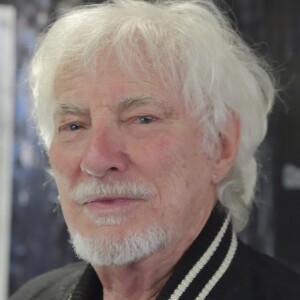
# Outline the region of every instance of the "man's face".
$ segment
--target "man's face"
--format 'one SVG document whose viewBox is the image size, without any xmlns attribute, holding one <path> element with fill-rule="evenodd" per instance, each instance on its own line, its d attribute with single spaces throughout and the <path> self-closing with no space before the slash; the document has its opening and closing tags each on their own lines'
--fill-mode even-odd
<svg viewBox="0 0 300 300">
<path fill-rule="evenodd" d="M 201 140 L 201 129 L 198 122 L 187 112 L 182 101 L 174 91 L 163 86 L 159 80 L 151 81 L 132 79 L 115 66 L 102 71 L 96 79 L 84 74 L 62 82 L 56 85 L 56 93 L 55 134 L 49 150 L 50 161 L 58 188 L 62 208 L 67 225 L 71 234 L 94 240 L 104 237 L 106 241 L 123 242 L 130 236 L 138 235 L 142 236 L 154 226 L 167 233 L 169 246 L 178 243 L 194 234 L 195 229 L 200 228 L 204 218 L 210 213 L 215 201 L 215 188 L 211 181 L 215 161 L 206 155 Z"/>
</svg>

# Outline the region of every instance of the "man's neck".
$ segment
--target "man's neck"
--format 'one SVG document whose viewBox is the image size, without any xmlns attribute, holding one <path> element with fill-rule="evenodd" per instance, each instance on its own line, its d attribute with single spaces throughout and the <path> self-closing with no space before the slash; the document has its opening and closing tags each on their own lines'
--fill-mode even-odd
<svg viewBox="0 0 300 300">
<path fill-rule="evenodd" d="M 182 255 L 184 250 L 176 251 L 176 254 L 166 250 L 163 252 L 168 252 L 164 256 L 156 254 L 141 261 L 120 266 L 106 267 L 102 267 L 96 268 L 96 272 L 102 283 L 104 294 L 104 300 L 115 300 L 120 299 L 124 300 L 128 299 L 133 300 L 137 299 L 140 300 L 146 300 L 155 299 L 159 292 L 171 275 L 174 264 L 175 265 Z"/>
<path fill-rule="evenodd" d="M 135 300 L 150 300 L 155 299 L 170 276 L 172 270 L 166 270 L 165 265 L 161 269 L 159 264 L 156 264 L 155 268 L 149 268 L 148 270 L 142 267 L 141 267 L 134 264 L 130 265 L 115 267 L 109 269 L 100 271 L 100 276 L 103 287 L 103 299 L 106 300 L 128 300 L 126 299 Z"/>
</svg>

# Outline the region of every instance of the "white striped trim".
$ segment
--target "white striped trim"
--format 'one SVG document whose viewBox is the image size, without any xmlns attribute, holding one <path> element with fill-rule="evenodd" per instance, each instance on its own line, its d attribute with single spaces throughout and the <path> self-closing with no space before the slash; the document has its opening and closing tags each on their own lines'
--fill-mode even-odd
<svg viewBox="0 0 300 300">
<path fill-rule="evenodd" d="M 237 249 L 237 239 L 235 233 L 232 233 L 231 245 L 224 260 L 217 271 L 214 275 L 204 287 L 200 293 L 195 300 L 201 300 L 205 299 L 210 292 L 214 287 L 226 271 L 231 263 Z"/>
<path fill-rule="evenodd" d="M 229 213 L 223 224 L 221 229 L 209 247 L 203 255 L 193 267 L 178 286 L 169 299 L 170 300 L 178 300 L 188 287 L 197 275 L 200 272 L 210 259 L 218 247 L 223 237 L 224 236 L 229 224 L 230 218 Z"/>
</svg>

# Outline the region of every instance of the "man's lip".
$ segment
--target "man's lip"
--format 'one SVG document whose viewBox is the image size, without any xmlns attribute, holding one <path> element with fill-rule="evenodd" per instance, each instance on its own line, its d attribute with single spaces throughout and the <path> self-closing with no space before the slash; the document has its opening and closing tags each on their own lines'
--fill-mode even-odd
<svg viewBox="0 0 300 300">
<path fill-rule="evenodd" d="M 133 198 L 127 197 L 102 197 L 100 198 L 96 198 L 90 199 L 83 203 L 82 205 L 86 210 L 87 208 L 90 212 L 97 213 L 114 213 L 127 211 L 132 209 L 138 205 L 142 202 L 142 199 Z"/>
<path fill-rule="evenodd" d="M 86 197 L 82 204 L 84 205 L 96 203 L 102 204 L 101 203 L 105 204 L 120 202 L 129 202 L 134 201 L 132 202 L 141 201 L 145 199 L 142 199 L 130 196 L 117 196 L 114 195 L 110 196 L 90 196 Z"/>
</svg>

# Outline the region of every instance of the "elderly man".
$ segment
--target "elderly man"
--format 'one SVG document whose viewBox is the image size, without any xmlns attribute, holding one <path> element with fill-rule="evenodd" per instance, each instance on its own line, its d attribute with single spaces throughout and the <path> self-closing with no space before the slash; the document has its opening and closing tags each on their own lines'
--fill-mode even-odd
<svg viewBox="0 0 300 300">
<path fill-rule="evenodd" d="M 118 0 L 110 3 L 81 7 L 60 18 L 47 32 L 32 62 L 31 79 L 38 129 L 48 153 L 52 171 L 58 187 L 60 202 L 76 254 L 86 262 L 77 263 L 41 276 L 24 286 L 12 299 L 105 299 L 139 300 L 152 299 L 237 299 L 241 300 L 278 299 L 300 299 L 300 280 L 298 276 L 262 254 L 258 254 L 237 240 L 235 232 L 242 229 L 247 221 L 256 179 L 255 151 L 266 134 L 267 116 L 272 106 L 275 91 L 273 81 L 265 66 L 236 34 L 226 18 L 210 0 L 188 1 L 161 1 L 154 3 L 129 0 Z"/>
</svg>

